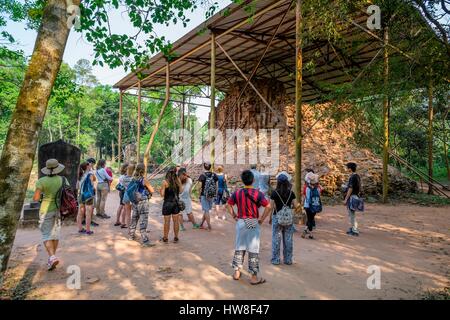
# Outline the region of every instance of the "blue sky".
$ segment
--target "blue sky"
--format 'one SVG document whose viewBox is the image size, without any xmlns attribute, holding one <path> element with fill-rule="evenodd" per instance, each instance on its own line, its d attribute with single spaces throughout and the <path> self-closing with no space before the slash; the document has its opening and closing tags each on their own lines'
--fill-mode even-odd
<svg viewBox="0 0 450 320">
<path fill-rule="evenodd" d="M 79 59 L 86 59 L 92 62 L 94 55 L 93 47 L 83 38 L 82 34 L 72 30 L 69 36 L 63 60 L 72 67 Z M 171 24 L 169 27 L 163 26 L 157 26 L 156 30 L 159 36 L 164 36 L 170 41 L 175 41 L 200 24 L 205 20 L 205 8 L 200 8 L 192 13 L 187 14 L 190 21 L 185 29 L 181 23 L 175 25 Z M 32 53 L 37 33 L 33 30 L 27 30 L 24 23 L 16 23 L 9 20 L 6 30 L 10 32 L 19 43 L 15 48 L 23 50 L 26 55 L 30 56 Z M 109 67 L 94 66 L 93 69 L 95 75 L 102 84 L 107 84 L 112 85 L 125 76 L 126 72 L 121 68 L 110 69 Z M 124 10 L 115 10 L 110 12 L 110 19 L 112 32 L 121 33 L 133 34 L 133 29 L 127 18 L 127 13 L 120 13 Z M 207 119 L 208 111 L 203 108 L 199 108 L 199 116 L 203 122 Z M 215 0 L 219 5 L 220 10 L 232 2 L 229 0 Z M 198 101 L 198 103 L 208 104 L 208 102 L 202 101 Z"/>
</svg>

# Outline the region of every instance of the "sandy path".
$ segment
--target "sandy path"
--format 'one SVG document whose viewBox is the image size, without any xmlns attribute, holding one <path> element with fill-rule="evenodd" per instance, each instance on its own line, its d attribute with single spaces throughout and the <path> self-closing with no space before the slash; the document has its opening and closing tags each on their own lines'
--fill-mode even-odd
<svg viewBox="0 0 450 320">
<path fill-rule="evenodd" d="M 316 240 L 301 239 L 299 233 L 295 233 L 294 254 L 294 265 L 271 266 L 270 261 L 271 236 L 270 225 L 263 225 L 261 263 L 262 274 L 269 282 L 260 286 L 250 286 L 247 282 L 247 274 L 242 275 L 245 280 L 233 281 L 230 277 L 234 235 L 234 222 L 213 220 L 213 231 L 191 230 L 190 225 L 187 231 L 181 233 L 181 243 L 158 244 L 152 248 L 141 248 L 137 242 L 128 241 L 125 232 L 112 226 L 113 220 L 101 221 L 102 225 L 95 229 L 95 235 L 91 237 L 78 235 L 75 226 L 63 227 L 61 246 L 59 253 L 62 263 L 55 272 L 47 272 L 44 268 L 47 258 L 40 242 L 39 230 L 19 230 L 10 262 L 8 286 L 25 298 L 50 299 L 289 299 L 392 299 L 416 298 L 425 290 L 442 288 L 450 284 L 450 230 L 449 207 L 431 208 L 407 205 L 389 206 L 368 204 L 366 213 L 360 217 L 361 235 L 358 239 L 344 234 L 348 226 L 344 206 L 326 207 L 318 218 Z M 149 227 L 151 240 L 156 241 L 161 235 L 160 199 L 156 196 L 152 201 Z M 81 269 L 81 290 L 66 289 L 66 281 L 69 276 L 65 269 L 70 265 L 78 265 Z M 369 265 L 378 265 L 381 269 L 381 290 L 369 290 L 365 284 L 369 275 L 366 271 Z M 113 191 L 107 208 L 109 213 L 115 212 L 118 195 Z M 195 216 L 200 217 L 199 204 L 194 204 Z"/>
</svg>

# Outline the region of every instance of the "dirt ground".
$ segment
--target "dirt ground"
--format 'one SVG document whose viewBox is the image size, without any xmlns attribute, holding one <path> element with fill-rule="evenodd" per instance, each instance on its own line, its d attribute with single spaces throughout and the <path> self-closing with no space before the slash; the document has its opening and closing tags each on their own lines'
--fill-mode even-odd
<svg viewBox="0 0 450 320">
<path fill-rule="evenodd" d="M 248 282 L 248 274 L 244 272 L 242 280 L 232 281 L 230 264 L 233 252 L 234 223 L 230 218 L 226 221 L 213 219 L 213 231 L 194 230 L 187 224 L 188 230 L 180 233 L 180 243 L 158 244 L 151 248 L 143 248 L 136 242 L 127 240 L 126 231 L 113 226 L 114 219 L 100 220 L 101 226 L 96 228 L 93 236 L 79 235 L 75 226 L 63 226 L 59 255 L 61 263 L 54 272 L 45 271 L 46 253 L 40 242 L 40 232 L 36 229 L 22 229 L 18 231 L 3 290 L 16 298 L 39 299 L 417 299 L 428 290 L 441 289 L 450 285 L 450 230 L 449 207 L 436 208 L 407 205 L 378 205 L 368 204 L 365 213 L 359 216 L 361 233 L 359 238 L 347 236 L 348 220 L 343 206 L 326 207 L 318 217 L 316 240 L 302 239 L 299 232 L 294 234 L 294 264 L 277 266 L 270 265 L 271 243 L 271 226 L 265 222 L 262 231 L 261 270 L 268 283 L 258 286 L 251 286 Z M 151 208 L 149 228 L 151 240 L 157 242 L 162 232 L 161 202 L 159 196 L 151 199 Z M 81 273 L 81 290 L 67 289 L 66 282 L 70 275 L 66 269 L 72 265 L 80 266 Z M 381 289 L 368 289 L 366 283 L 369 276 L 366 269 L 372 265 L 379 266 L 381 271 Z M 114 216 L 118 200 L 117 192 L 112 192 L 106 211 Z M 195 202 L 194 209 L 197 220 L 201 217 L 199 205 Z"/>
</svg>

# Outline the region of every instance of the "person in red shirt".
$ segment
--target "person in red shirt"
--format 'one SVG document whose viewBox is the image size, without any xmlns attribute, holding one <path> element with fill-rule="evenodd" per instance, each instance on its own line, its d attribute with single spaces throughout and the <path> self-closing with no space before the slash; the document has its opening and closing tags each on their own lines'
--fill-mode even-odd
<svg viewBox="0 0 450 320">
<path fill-rule="evenodd" d="M 235 251 L 232 264 L 234 271 L 233 279 L 238 280 L 240 279 L 245 253 L 248 252 L 248 266 L 251 277 L 250 284 L 255 285 L 265 283 L 265 278 L 258 278 L 259 268 L 260 229 L 259 210 L 261 206 L 266 208 L 263 215 L 266 217 L 270 210 L 269 202 L 265 197 L 263 193 L 252 187 L 254 180 L 254 174 L 249 170 L 244 170 L 241 175 L 242 182 L 245 184 L 244 188 L 239 189 L 232 194 L 227 203 L 227 209 L 230 215 L 237 221 L 236 226 Z M 234 209 L 235 204 L 237 207 L 237 214 Z"/>
</svg>

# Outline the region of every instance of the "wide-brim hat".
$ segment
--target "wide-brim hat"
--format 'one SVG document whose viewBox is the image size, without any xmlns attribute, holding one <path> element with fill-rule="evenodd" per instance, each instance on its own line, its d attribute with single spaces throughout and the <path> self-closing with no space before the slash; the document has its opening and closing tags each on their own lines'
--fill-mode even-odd
<svg viewBox="0 0 450 320">
<path fill-rule="evenodd" d="M 310 176 L 309 183 L 312 184 L 317 184 L 319 181 L 319 175 L 315 174 L 313 174 Z"/>
<path fill-rule="evenodd" d="M 46 175 L 58 174 L 62 172 L 65 168 L 65 166 L 59 163 L 58 160 L 54 159 L 49 159 L 46 161 L 46 165 L 45 167 L 41 169 L 41 172 Z"/>
</svg>

